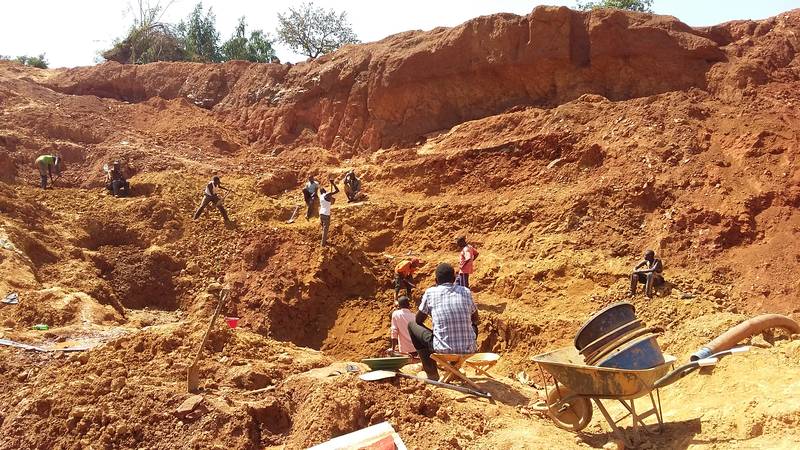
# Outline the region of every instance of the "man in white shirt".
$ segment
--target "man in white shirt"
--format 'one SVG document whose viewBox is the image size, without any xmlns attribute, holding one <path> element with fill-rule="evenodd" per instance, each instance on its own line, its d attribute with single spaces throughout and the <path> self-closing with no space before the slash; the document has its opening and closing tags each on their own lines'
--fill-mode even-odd
<svg viewBox="0 0 800 450">
<path fill-rule="evenodd" d="M 304 198 L 307 208 L 306 219 L 309 220 L 313 213 L 314 205 L 316 201 L 317 197 L 317 192 L 319 188 L 319 182 L 316 181 L 313 175 L 308 177 L 308 181 L 302 190 Z"/>
<path fill-rule="evenodd" d="M 203 193 L 203 198 L 199 207 L 193 215 L 193 219 L 197 220 L 208 205 L 213 204 L 220 212 L 226 224 L 230 223 L 227 213 L 223 205 L 222 199 L 217 195 L 217 190 L 229 190 L 221 186 L 220 176 L 215 176 L 207 184 Z"/>
<path fill-rule="evenodd" d="M 395 301 L 397 308 L 392 314 L 391 319 L 391 347 L 388 352 L 391 355 L 401 354 L 416 357 L 417 353 L 409 335 L 408 328 L 408 324 L 415 321 L 415 315 L 410 309 L 410 299 L 406 296 L 401 296 Z"/>
<path fill-rule="evenodd" d="M 327 239 L 330 222 L 331 207 L 335 200 L 334 195 L 340 192 L 334 181 L 330 180 L 334 192 L 327 192 L 324 188 L 320 188 L 320 210 L 319 212 L 322 229 L 322 237 L 321 244 L 324 248 L 327 244 Z"/>
</svg>

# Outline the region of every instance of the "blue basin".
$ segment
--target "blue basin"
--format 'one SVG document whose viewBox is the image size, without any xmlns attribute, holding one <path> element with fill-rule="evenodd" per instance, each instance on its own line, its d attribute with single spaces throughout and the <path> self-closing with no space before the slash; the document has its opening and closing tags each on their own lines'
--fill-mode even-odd
<svg viewBox="0 0 800 450">
<path fill-rule="evenodd" d="M 651 333 L 640 337 L 617 348 L 606 357 L 596 364 L 601 367 L 636 370 L 649 369 L 665 363 L 665 359 L 657 342 L 655 333 Z"/>
</svg>

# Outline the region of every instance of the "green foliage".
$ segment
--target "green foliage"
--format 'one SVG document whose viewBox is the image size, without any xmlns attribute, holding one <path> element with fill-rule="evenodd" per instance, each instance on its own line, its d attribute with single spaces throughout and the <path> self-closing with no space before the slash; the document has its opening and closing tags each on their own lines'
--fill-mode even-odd
<svg viewBox="0 0 800 450">
<path fill-rule="evenodd" d="M 178 32 L 182 39 L 185 49 L 189 54 L 192 60 L 208 62 L 219 62 L 221 59 L 218 45 L 219 39 L 219 33 L 216 29 L 215 20 L 216 20 L 211 7 L 205 13 L 201 1 L 195 7 L 186 22 L 181 22 L 177 28 Z"/>
<path fill-rule="evenodd" d="M 651 8 L 653 0 L 596 0 L 598 1 L 577 2 L 577 9 L 582 10 L 588 10 L 604 8 L 621 9 L 642 12 L 647 12 L 651 13 L 654 11 Z"/>
<path fill-rule="evenodd" d="M 146 0 L 138 0 L 136 7 L 131 6 L 130 11 L 134 16 L 134 21 L 126 37 L 120 40 L 116 40 L 112 48 L 101 53 L 102 57 L 107 60 L 123 63 L 141 64 L 158 61 L 177 61 L 186 59 L 186 53 L 174 26 L 159 21 L 172 2 L 162 5 L 158 0 L 153 6 Z"/>
<path fill-rule="evenodd" d="M 24 55 L 13 58 L 13 60 L 19 63 L 27 66 L 34 67 L 42 69 L 48 69 L 48 63 L 46 59 L 45 54 L 40 54 L 37 56 L 32 56 Z M 11 57 L 4 56 L 0 55 L 0 60 L 12 60 Z"/>
<path fill-rule="evenodd" d="M 48 63 L 46 59 L 45 54 L 41 54 L 37 56 L 29 56 L 25 55 L 17 57 L 16 61 L 24 65 L 38 68 L 43 69 L 48 69 Z"/>
<path fill-rule="evenodd" d="M 346 12 L 338 13 L 332 9 L 327 10 L 315 6 L 312 2 L 301 4 L 298 8 L 289 7 L 287 14 L 278 14 L 279 25 L 277 32 L 279 39 L 295 51 L 303 53 L 311 58 L 315 58 L 321 55 L 335 50 L 345 44 L 359 42 L 347 19 Z"/>
<path fill-rule="evenodd" d="M 241 17 L 235 31 L 233 36 L 221 46 L 220 51 L 222 60 L 245 60 L 253 62 L 271 62 L 276 59 L 274 50 L 268 36 L 264 34 L 262 30 L 256 30 L 250 33 L 249 40 L 246 34 L 246 24 L 245 17 Z"/>
<path fill-rule="evenodd" d="M 270 37 L 260 30 L 253 30 L 248 37 L 245 17 L 241 18 L 232 37 L 220 47 L 220 35 L 216 28 L 215 17 L 211 8 L 204 10 L 202 3 L 198 3 L 186 20 L 177 25 L 162 22 L 161 19 L 174 0 L 163 3 L 159 0 L 152 4 L 147 0 L 137 0 L 137 4 L 129 8 L 134 18 L 133 23 L 124 39 L 116 40 L 112 48 L 101 53 L 103 59 L 125 63 L 141 64 L 158 61 L 189 61 L 218 62 L 237 59 L 259 62 L 277 61 Z"/>
</svg>

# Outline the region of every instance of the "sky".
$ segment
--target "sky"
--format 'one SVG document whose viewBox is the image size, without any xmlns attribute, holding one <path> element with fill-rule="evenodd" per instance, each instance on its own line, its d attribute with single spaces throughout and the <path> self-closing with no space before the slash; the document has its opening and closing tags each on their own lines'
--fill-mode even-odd
<svg viewBox="0 0 800 450">
<path fill-rule="evenodd" d="M 113 39 L 124 35 L 133 19 L 128 8 L 134 0 L 0 0 L 0 55 L 12 56 L 45 54 L 52 68 L 91 65 L 99 61 L 98 52 L 111 46 Z M 409 0 L 395 1 L 341 0 L 315 0 L 315 5 L 346 12 L 357 35 L 362 42 L 379 40 L 389 35 L 404 31 L 457 25 L 473 17 L 500 12 L 527 14 L 540 4 L 575 6 L 575 0 L 541 2 L 518 0 Z M 712 25 L 736 19 L 763 19 L 800 6 L 800 0 L 655 0 L 652 7 L 656 13 L 672 15 L 692 26 Z M 240 16 L 246 16 L 249 29 L 260 29 L 274 36 L 277 23 L 276 14 L 298 4 L 300 0 L 203 0 L 203 6 L 213 8 L 222 40 L 230 37 Z M 166 22 L 177 23 L 189 14 L 198 0 L 174 0 L 163 18 Z M 275 44 L 277 55 L 283 62 L 296 62 L 306 59 L 280 44 Z"/>
</svg>

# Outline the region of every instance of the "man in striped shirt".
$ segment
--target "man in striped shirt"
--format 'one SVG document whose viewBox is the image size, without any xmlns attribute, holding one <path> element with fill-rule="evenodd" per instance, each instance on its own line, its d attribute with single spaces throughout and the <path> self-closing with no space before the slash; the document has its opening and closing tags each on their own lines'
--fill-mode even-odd
<svg viewBox="0 0 800 450">
<path fill-rule="evenodd" d="M 455 284 L 455 271 L 451 265 L 443 263 L 436 267 L 436 286 L 429 288 L 424 293 L 414 322 L 408 325 L 409 334 L 422 362 L 423 367 L 429 379 L 439 380 L 437 365 L 429 356 L 433 353 L 458 354 L 474 353 L 477 349 L 476 341 L 477 335 L 478 312 L 469 289 Z M 423 324 L 430 315 L 434 329 L 428 328 Z"/>
</svg>

